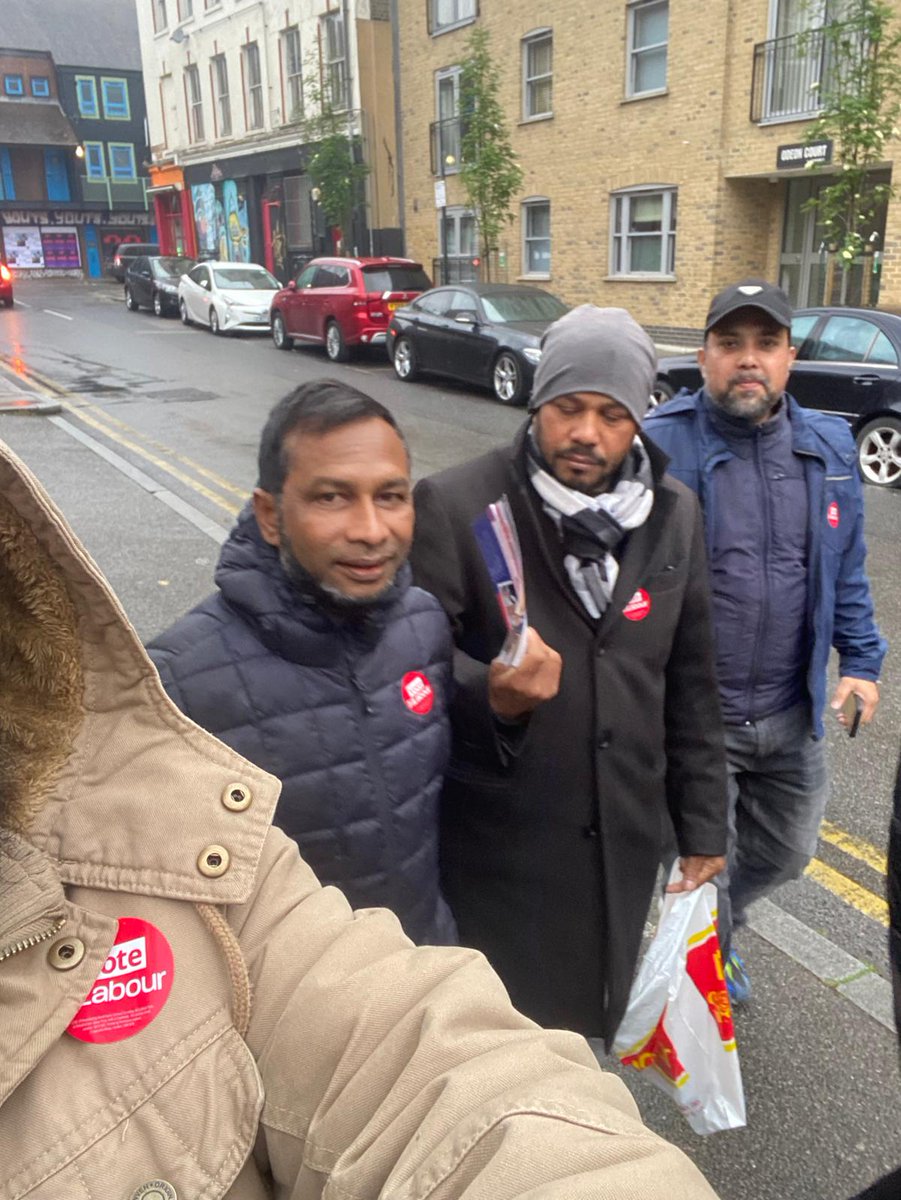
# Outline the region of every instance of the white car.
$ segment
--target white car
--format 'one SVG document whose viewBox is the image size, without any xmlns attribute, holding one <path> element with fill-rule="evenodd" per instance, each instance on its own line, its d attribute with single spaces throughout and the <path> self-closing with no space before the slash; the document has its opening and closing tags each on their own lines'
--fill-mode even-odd
<svg viewBox="0 0 901 1200">
<path fill-rule="evenodd" d="M 195 323 L 207 326 L 216 335 L 240 330 L 268 332 L 270 327 L 270 307 L 273 298 L 282 284 L 261 265 L 213 261 L 198 264 L 181 278 L 178 287 L 178 306 L 182 322 L 187 325 Z"/>
</svg>

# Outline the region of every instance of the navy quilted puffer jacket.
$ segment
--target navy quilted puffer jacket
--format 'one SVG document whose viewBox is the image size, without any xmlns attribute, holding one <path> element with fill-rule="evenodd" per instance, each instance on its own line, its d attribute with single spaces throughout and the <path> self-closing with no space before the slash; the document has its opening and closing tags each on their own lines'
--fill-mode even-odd
<svg viewBox="0 0 901 1200">
<path fill-rule="evenodd" d="M 147 646 L 166 689 L 177 705 L 196 723 L 283 782 L 275 823 L 294 839 L 322 882 L 338 885 L 355 907 L 385 906 L 397 914 L 410 938 L 419 943 L 451 944 L 457 937 L 451 914 L 440 895 L 438 873 L 438 802 L 449 753 L 448 700 L 452 684 L 451 637 L 445 614 L 433 596 L 411 585 L 409 568 L 404 567 L 387 603 L 369 611 L 365 619 L 344 620 L 327 612 L 288 581 L 275 550 L 261 538 L 252 512 L 246 508 L 222 550 L 215 578 L 220 589 Z"/>
</svg>

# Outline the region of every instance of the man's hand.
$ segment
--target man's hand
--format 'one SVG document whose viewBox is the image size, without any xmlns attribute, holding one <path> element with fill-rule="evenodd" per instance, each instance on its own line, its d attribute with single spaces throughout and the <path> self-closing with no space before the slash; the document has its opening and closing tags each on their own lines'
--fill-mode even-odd
<svg viewBox="0 0 901 1200">
<path fill-rule="evenodd" d="M 708 856 L 694 855 L 680 858 L 680 866 L 683 876 L 682 880 L 668 885 L 665 890 L 669 893 L 692 892 L 719 873 L 726 865 L 725 856 Z"/>
<path fill-rule="evenodd" d="M 522 662 L 515 668 L 495 660 L 490 664 L 488 678 L 489 704 L 495 715 L 503 720 L 514 721 L 528 714 L 541 703 L 554 697 L 559 690 L 562 662 L 560 655 L 545 643 L 535 629 L 530 627 L 527 634 L 526 650 Z"/>
<path fill-rule="evenodd" d="M 862 700 L 861 724 L 868 724 L 872 719 L 879 701 L 879 691 L 878 684 L 872 681 L 843 675 L 840 679 L 830 705 L 833 710 L 837 710 L 839 724 L 849 726 L 849 721 L 841 710 L 844 703 L 851 694 L 856 694 Z"/>
</svg>

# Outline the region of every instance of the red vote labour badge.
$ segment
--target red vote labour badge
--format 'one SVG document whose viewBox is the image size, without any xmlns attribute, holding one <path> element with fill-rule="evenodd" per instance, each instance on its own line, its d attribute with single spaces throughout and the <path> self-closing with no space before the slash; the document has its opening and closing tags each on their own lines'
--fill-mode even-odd
<svg viewBox="0 0 901 1200">
<path fill-rule="evenodd" d="M 119 919 L 116 940 L 88 996 L 67 1028 L 69 1034 L 79 1040 L 91 1043 L 111 1043 L 131 1037 L 147 1026 L 163 1008 L 171 989 L 174 972 L 174 962 L 171 948 L 166 938 L 155 926 L 139 918 L 125 917 Z"/>
<path fill-rule="evenodd" d="M 407 708 L 416 715 L 426 715 L 431 711 L 434 701 L 434 692 L 432 686 L 426 676 L 421 671 L 412 671 L 405 674 L 401 683 L 401 689 L 403 701 Z"/>
<path fill-rule="evenodd" d="M 623 610 L 623 614 L 628 620 L 635 621 L 640 621 L 645 619 L 649 613 L 651 608 L 651 600 L 648 593 L 642 588 L 639 588 L 630 599 Z"/>
<path fill-rule="evenodd" d="M 840 517 L 839 505 L 833 500 L 828 506 L 827 510 L 826 519 L 830 527 L 835 528 L 839 527 Z"/>
</svg>

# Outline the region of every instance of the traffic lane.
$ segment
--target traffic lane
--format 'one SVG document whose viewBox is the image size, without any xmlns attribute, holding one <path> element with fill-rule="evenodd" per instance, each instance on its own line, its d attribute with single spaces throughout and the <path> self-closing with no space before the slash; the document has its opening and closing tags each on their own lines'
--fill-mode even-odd
<svg viewBox="0 0 901 1200">
<path fill-rule="evenodd" d="M 893 1034 L 757 936 L 747 934 L 748 954 L 758 966 L 753 975 L 754 995 L 750 1005 L 735 1014 L 736 1036 L 746 1098 L 748 1123 L 744 1129 L 700 1137 L 693 1133 L 672 1102 L 641 1073 L 620 1066 L 613 1058 L 600 1057 L 601 1065 L 620 1074 L 635 1097 L 647 1124 L 683 1149 L 699 1166 L 723 1200 L 843 1200 L 901 1162 L 901 1115 L 895 1101 L 899 1085 L 897 1044 Z"/>
<path fill-rule="evenodd" d="M 381 347 L 370 348 L 348 365 L 331 364 L 321 350 L 310 346 L 287 353 L 277 352 L 268 337 L 243 334 L 228 338 L 213 338 L 206 330 L 183 328 L 179 322 L 128 312 L 123 305 L 104 304 L 102 296 L 53 296 L 53 303 L 77 318 L 68 324 L 34 314 L 30 324 L 21 326 L 15 348 L 25 362 L 80 395 L 127 420 L 148 436 L 159 437 L 161 424 L 180 448 L 196 457 L 211 448 L 220 473 L 249 488 L 253 475 L 252 454 L 261 425 L 273 403 L 298 383 L 330 375 L 372 394 L 393 410 L 408 435 L 417 476 L 434 472 L 507 441 L 523 419 L 522 410 L 507 410 L 490 396 L 441 382 L 405 385 L 397 381 Z M 32 292 L 46 291 L 50 281 L 33 281 Z M 0 348 L 13 349 L 0 326 Z"/>
<path fill-rule="evenodd" d="M 143 642 L 169 626 L 213 590 L 213 572 L 218 555 L 218 545 L 46 418 L 19 414 L 0 414 L 0 437 L 27 464 L 65 516 L 109 580 Z"/>
</svg>

